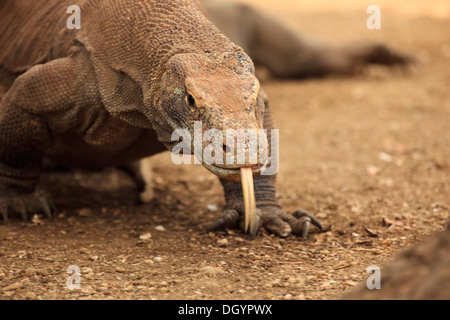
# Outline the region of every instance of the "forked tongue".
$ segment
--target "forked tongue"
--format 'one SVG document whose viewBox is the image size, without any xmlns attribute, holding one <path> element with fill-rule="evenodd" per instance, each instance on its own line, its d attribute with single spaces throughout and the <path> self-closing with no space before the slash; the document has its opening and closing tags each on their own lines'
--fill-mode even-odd
<svg viewBox="0 0 450 320">
<path fill-rule="evenodd" d="M 245 232 L 247 232 L 250 226 L 250 232 L 252 236 L 256 235 L 258 225 L 256 222 L 256 206 L 254 190 L 253 176 L 252 169 L 249 167 L 245 168 L 241 168 L 241 180 L 243 192 L 245 211 Z"/>
</svg>

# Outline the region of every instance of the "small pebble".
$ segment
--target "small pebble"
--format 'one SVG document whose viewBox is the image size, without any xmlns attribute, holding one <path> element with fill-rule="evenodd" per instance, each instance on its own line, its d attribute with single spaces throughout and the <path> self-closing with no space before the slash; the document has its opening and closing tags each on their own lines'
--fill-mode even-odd
<svg viewBox="0 0 450 320">
<path fill-rule="evenodd" d="M 150 233 L 146 233 L 139 236 L 140 241 L 141 240 L 147 240 L 151 238 L 152 237 Z"/>
<path fill-rule="evenodd" d="M 164 287 L 169 285 L 170 284 L 166 281 L 162 281 L 158 284 L 162 287 Z"/>
<path fill-rule="evenodd" d="M 237 244 L 243 243 L 244 241 L 244 239 L 240 237 L 236 237 L 234 238 Z"/>
<path fill-rule="evenodd" d="M 36 269 L 32 267 L 30 267 L 25 270 L 25 274 L 28 276 L 33 276 L 37 274 L 38 273 Z"/>
<path fill-rule="evenodd" d="M 36 294 L 32 292 L 27 292 L 25 296 L 26 299 L 31 300 L 36 300 L 37 298 Z"/>
<path fill-rule="evenodd" d="M 222 247 L 227 246 L 228 244 L 228 240 L 225 238 L 217 240 L 217 244 Z"/>
<path fill-rule="evenodd" d="M 121 273 L 125 273 L 126 271 L 126 269 L 122 267 L 117 267 L 116 266 L 115 271 Z"/>
</svg>

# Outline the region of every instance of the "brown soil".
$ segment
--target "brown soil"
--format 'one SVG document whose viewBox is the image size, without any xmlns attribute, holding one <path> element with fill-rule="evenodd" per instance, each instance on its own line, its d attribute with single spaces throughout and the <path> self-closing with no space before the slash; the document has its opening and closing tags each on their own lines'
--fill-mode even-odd
<svg viewBox="0 0 450 320">
<path fill-rule="evenodd" d="M 370 3 L 355 0 L 343 2 L 246 0 L 260 8 L 280 17 L 298 31 L 326 41 L 341 42 L 361 39 L 384 42 L 415 54 L 423 66 L 410 71 L 372 67 L 357 76 L 297 81 L 264 80 L 263 85 L 271 100 L 276 124 L 280 129 L 281 155 L 278 188 L 279 201 L 289 213 L 301 207 L 316 215 L 327 229 L 324 233 L 314 231 L 306 242 L 294 237 L 281 239 L 262 232 L 253 241 L 237 230 L 207 234 L 204 229 L 220 215 L 220 209 L 224 202 L 220 182 L 200 166 L 174 166 L 167 153 L 154 157 L 156 196 L 154 204 L 142 206 L 135 205 L 136 189 L 128 175 L 114 169 L 103 172 L 62 172 L 45 174 L 42 184 L 52 192 L 59 210 L 54 220 L 40 218 L 25 224 L 14 218 L 0 228 L 0 299 L 328 299 L 337 298 L 368 277 L 366 270 L 371 265 L 383 266 L 398 253 L 443 228 L 449 219 L 450 163 L 450 90 L 450 2 L 443 0 L 430 2 L 416 1 L 379 1 L 382 12 L 382 30 L 366 29 L 366 8 Z M 72 291 L 67 288 L 67 269 L 71 264 L 81 268 L 81 289 Z"/>
</svg>

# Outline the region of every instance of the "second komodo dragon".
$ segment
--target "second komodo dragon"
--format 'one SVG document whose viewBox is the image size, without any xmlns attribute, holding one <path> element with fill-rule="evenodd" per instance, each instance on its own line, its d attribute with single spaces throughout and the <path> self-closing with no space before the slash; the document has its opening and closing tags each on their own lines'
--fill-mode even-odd
<svg viewBox="0 0 450 320">
<path fill-rule="evenodd" d="M 254 65 L 245 52 L 222 34 L 206 17 L 199 3 L 194 0 L 35 0 L 1 0 L 0 5 L 0 96 L 0 211 L 5 221 L 12 214 L 21 214 L 25 220 L 29 214 L 41 211 L 50 216 L 52 212 L 51 198 L 45 191 L 36 189 L 43 157 L 47 157 L 63 165 L 85 168 L 97 168 L 126 164 L 174 147 L 171 136 L 175 129 L 186 129 L 193 133 L 194 121 L 202 121 L 202 131 L 213 128 L 219 130 L 272 128 L 269 103 L 254 74 Z M 269 231 L 281 236 L 292 234 L 305 235 L 310 223 L 321 226 L 313 217 L 300 210 L 292 214 L 285 213 L 275 198 L 275 176 L 263 175 L 258 177 L 262 163 L 252 163 L 247 160 L 245 164 L 204 165 L 219 177 L 224 187 L 226 202 L 222 217 L 214 224 L 214 228 L 226 227 L 238 224 L 242 219 L 244 207 L 241 183 L 237 181 L 241 167 L 252 167 L 255 177 L 255 195 L 261 225 Z M 81 10 L 81 29 L 67 29 L 67 7 L 76 4 Z M 222 152 L 229 152 L 225 145 Z"/>
</svg>

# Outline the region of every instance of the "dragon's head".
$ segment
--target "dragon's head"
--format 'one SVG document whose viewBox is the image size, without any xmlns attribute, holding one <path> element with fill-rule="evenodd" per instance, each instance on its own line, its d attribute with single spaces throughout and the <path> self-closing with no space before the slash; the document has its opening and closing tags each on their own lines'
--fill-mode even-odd
<svg viewBox="0 0 450 320">
<path fill-rule="evenodd" d="M 266 152 L 266 138 L 262 133 L 265 107 L 264 101 L 259 82 L 255 76 L 253 63 L 245 53 L 239 51 L 217 55 L 207 52 L 203 54 L 193 53 L 182 53 L 172 56 L 166 65 L 159 87 L 152 117 L 153 125 L 158 134 L 158 138 L 173 152 L 179 153 L 181 139 L 189 152 L 196 155 L 207 169 L 224 179 L 240 180 L 240 167 L 251 167 L 255 176 L 259 174 L 264 161 L 258 155 Z"/>
</svg>

